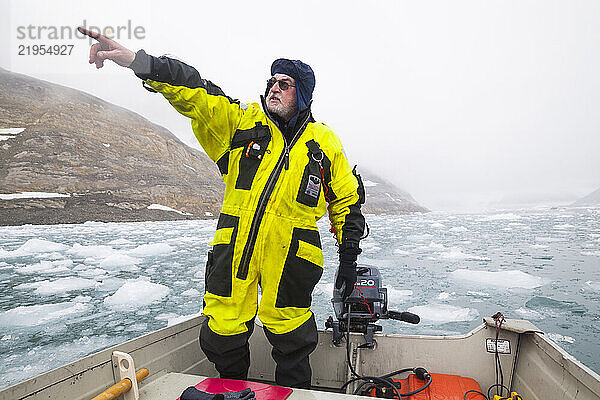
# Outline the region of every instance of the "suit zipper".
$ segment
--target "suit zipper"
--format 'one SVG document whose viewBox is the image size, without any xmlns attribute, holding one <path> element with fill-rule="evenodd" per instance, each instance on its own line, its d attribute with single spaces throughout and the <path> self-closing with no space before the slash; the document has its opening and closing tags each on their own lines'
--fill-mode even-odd
<svg viewBox="0 0 600 400">
<path fill-rule="evenodd" d="M 287 171 L 289 167 L 289 151 L 298 139 L 299 135 L 305 128 L 310 118 L 310 111 L 304 122 L 292 139 L 292 143 L 288 145 L 284 135 L 280 132 L 284 140 L 285 145 L 276 165 L 269 178 L 261 194 L 252 222 L 247 240 L 242 255 L 236 278 L 245 280 L 248 274 L 249 264 L 257 236 L 258 231 L 269 199 L 275 187 L 275 184 L 281 173 L 283 165 Z M 277 126 L 270 116 L 266 108 L 263 104 L 267 116 L 279 130 Z"/>
</svg>

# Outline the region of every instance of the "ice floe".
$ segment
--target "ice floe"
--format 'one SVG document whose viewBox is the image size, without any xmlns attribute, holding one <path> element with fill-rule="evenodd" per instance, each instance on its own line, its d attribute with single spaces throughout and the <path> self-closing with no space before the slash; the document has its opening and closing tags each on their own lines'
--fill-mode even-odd
<svg viewBox="0 0 600 400">
<path fill-rule="evenodd" d="M 51 281 L 47 280 L 29 283 L 24 283 L 16 286 L 17 289 L 34 289 L 34 293 L 36 294 L 45 296 L 92 288 L 96 285 L 96 281 L 77 277 L 66 277 Z"/>
<path fill-rule="evenodd" d="M 410 253 L 411 252 L 401 249 L 396 249 L 392 252 L 395 254 L 400 255 L 409 255 Z"/>
<path fill-rule="evenodd" d="M 414 306 L 409 308 L 408 311 L 415 314 L 419 315 L 419 316 L 423 322 L 438 323 L 460 322 L 471 321 L 479 316 L 479 312 L 475 309 L 458 307 L 456 306 L 444 304 L 428 304 L 430 305 Z"/>
<path fill-rule="evenodd" d="M 118 238 L 107 243 L 110 245 L 116 245 L 116 246 L 133 244 L 133 242 L 127 239 L 123 238 Z"/>
<path fill-rule="evenodd" d="M 151 304 L 160 301 L 167 296 L 170 290 L 167 286 L 151 282 L 149 280 L 139 278 L 137 279 L 127 280 L 114 294 L 107 297 L 102 302 L 108 306 L 121 309 L 133 309 Z"/>
<path fill-rule="evenodd" d="M 167 254 L 171 253 L 173 251 L 173 247 L 165 243 L 155 243 L 151 244 L 144 244 L 137 247 L 127 252 L 133 256 L 149 257 Z"/>
<path fill-rule="evenodd" d="M 545 285 L 545 281 L 543 278 L 534 276 L 518 270 L 498 271 L 482 271 L 462 269 L 458 269 L 449 274 L 452 278 L 463 282 L 476 283 L 485 286 L 491 286 L 505 288 L 518 288 L 531 289 Z"/>
<path fill-rule="evenodd" d="M 553 229 L 561 230 L 573 228 L 576 226 L 569 224 L 560 224 L 558 225 L 554 225 Z"/>
<path fill-rule="evenodd" d="M 198 297 L 202 296 L 201 295 L 201 293 L 197 290 L 193 288 L 186 290 L 180 294 L 183 296 Z"/>
<path fill-rule="evenodd" d="M 496 214 L 484 216 L 484 217 L 479 220 L 481 221 L 500 221 L 519 220 L 523 218 L 519 215 L 512 213 L 502 213 L 500 214 Z"/>
<path fill-rule="evenodd" d="M 28 240 L 22 245 L 18 249 L 11 251 L 7 251 L 0 248 L 0 258 L 4 258 L 19 257 L 38 254 L 40 253 L 59 252 L 63 251 L 69 248 L 69 246 L 63 244 L 45 240 L 41 239 L 34 238 Z"/>
<path fill-rule="evenodd" d="M 368 180 L 363 180 L 363 186 L 366 187 L 373 187 L 378 185 L 378 183 L 367 179 Z"/>
<path fill-rule="evenodd" d="M 387 290 L 388 294 L 388 298 L 391 303 L 400 303 L 406 301 L 412 297 L 413 295 L 413 291 L 407 289 L 403 290 L 399 289 L 396 289 L 392 287 L 388 287 Z"/>
<path fill-rule="evenodd" d="M 113 270 L 116 269 L 122 269 L 120 268 L 135 266 L 141 262 L 141 260 L 137 258 L 129 256 L 130 255 L 120 253 L 116 253 L 110 255 L 101 261 L 98 265 L 99 267 Z"/>
<path fill-rule="evenodd" d="M 451 247 L 448 251 L 440 253 L 440 257 L 444 259 L 465 260 L 475 260 L 490 261 L 489 258 L 477 256 L 465 253 L 464 253 L 460 247 Z"/>
<path fill-rule="evenodd" d="M 591 291 L 595 291 L 600 292 L 600 281 L 586 281 L 583 287 L 584 290 Z"/>
<path fill-rule="evenodd" d="M 51 261 L 43 260 L 37 263 L 27 266 L 21 267 L 16 269 L 16 272 L 23 274 L 32 274 L 36 273 L 45 274 L 53 274 L 62 272 L 66 272 L 70 271 L 70 267 L 73 265 L 73 261 L 69 259 L 65 260 L 61 260 Z"/>
<path fill-rule="evenodd" d="M 523 307 L 520 308 L 515 310 L 516 313 L 520 315 L 520 317 L 521 317 L 528 320 L 541 320 L 545 318 L 540 312 Z"/>
<path fill-rule="evenodd" d="M 457 227 L 453 227 L 448 231 L 455 233 L 467 232 L 468 230 L 469 229 L 463 226 L 459 226 Z"/>
<path fill-rule="evenodd" d="M 546 336 L 555 342 L 564 342 L 569 343 L 571 344 L 575 342 L 574 338 L 569 336 L 558 334 L 560 333 L 554 333 L 550 332 L 552 333 L 547 333 Z"/>
<path fill-rule="evenodd" d="M 92 245 L 88 246 L 75 243 L 71 249 L 67 250 L 67 253 L 75 255 L 79 257 L 100 258 L 105 258 L 115 253 L 117 251 L 110 246 L 102 245 Z"/>
<path fill-rule="evenodd" d="M 450 293 L 446 292 L 442 292 L 438 294 L 437 299 L 440 300 L 447 300 L 451 298 L 452 296 L 456 294 L 456 292 L 452 292 Z"/>
<path fill-rule="evenodd" d="M 65 319 L 77 315 L 90 311 L 90 307 L 79 302 L 63 302 L 64 303 L 34 305 L 28 306 L 20 306 L 7 311 L 0 314 L 0 326 L 11 327 L 19 327 L 34 326 Z"/>
</svg>

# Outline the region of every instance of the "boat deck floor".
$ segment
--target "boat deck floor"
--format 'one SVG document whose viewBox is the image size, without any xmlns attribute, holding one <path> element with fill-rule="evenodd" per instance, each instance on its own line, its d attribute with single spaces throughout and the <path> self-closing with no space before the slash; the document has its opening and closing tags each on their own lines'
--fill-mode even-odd
<svg viewBox="0 0 600 400">
<path fill-rule="evenodd" d="M 176 400 L 187 387 L 194 386 L 206 378 L 203 376 L 178 373 L 170 372 L 145 385 L 141 386 L 139 390 L 139 396 L 140 400 Z M 328 392 L 313 390 L 297 389 L 293 389 L 293 391 L 286 400 L 313 400 L 338 399 L 338 400 L 364 398 L 359 396 Z"/>
</svg>

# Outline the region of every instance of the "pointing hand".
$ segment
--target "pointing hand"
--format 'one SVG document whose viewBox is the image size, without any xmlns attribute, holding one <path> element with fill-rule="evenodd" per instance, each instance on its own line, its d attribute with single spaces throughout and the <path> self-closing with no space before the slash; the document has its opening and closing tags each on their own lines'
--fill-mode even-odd
<svg viewBox="0 0 600 400">
<path fill-rule="evenodd" d="M 98 41 L 98 43 L 93 44 L 90 49 L 89 64 L 95 63 L 97 68 L 102 68 L 104 64 L 104 60 L 108 59 L 113 61 L 119 65 L 125 67 L 129 67 L 135 58 L 135 53 L 114 41 L 99 33 L 88 30 L 82 27 L 78 27 L 78 31 Z"/>
</svg>

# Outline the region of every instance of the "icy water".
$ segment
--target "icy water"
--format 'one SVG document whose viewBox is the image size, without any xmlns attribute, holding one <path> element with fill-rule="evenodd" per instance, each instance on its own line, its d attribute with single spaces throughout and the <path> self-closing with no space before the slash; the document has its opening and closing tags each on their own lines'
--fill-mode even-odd
<svg viewBox="0 0 600 400">
<path fill-rule="evenodd" d="M 500 311 L 508 318 L 529 319 L 561 346 L 596 372 L 600 372 L 600 208 L 559 208 L 473 214 L 433 213 L 402 216 L 366 216 L 372 233 L 362 244 L 364 251 L 358 261 L 379 267 L 389 293 L 391 309 L 412 311 L 420 315 L 423 321 L 417 326 L 394 321 L 383 321 L 384 332 L 433 335 L 465 333 L 480 324 L 482 318 Z M 201 221 L 128 223 L 89 223 L 73 225 L 0 227 L 0 359 L 0 387 L 4 387 L 105 348 L 196 315 L 201 311 L 205 257 L 217 221 Z M 314 293 L 313 307 L 320 328 L 332 311 L 330 304 L 336 255 L 325 218 L 320 224 L 325 255 L 325 272 Z"/>
</svg>

